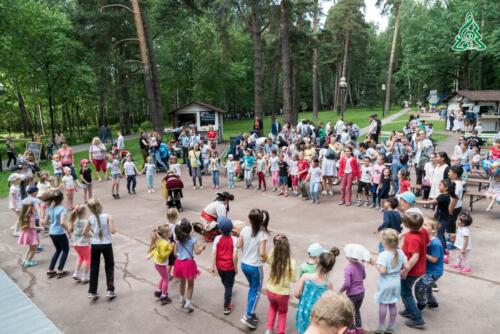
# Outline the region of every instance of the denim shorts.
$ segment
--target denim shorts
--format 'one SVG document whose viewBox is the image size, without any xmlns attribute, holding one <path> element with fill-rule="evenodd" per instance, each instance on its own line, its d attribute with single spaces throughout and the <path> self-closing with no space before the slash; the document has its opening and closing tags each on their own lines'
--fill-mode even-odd
<svg viewBox="0 0 500 334">
<path fill-rule="evenodd" d="M 280 176 L 279 179 L 279 184 L 282 185 L 288 185 L 288 177 L 286 176 Z"/>
</svg>

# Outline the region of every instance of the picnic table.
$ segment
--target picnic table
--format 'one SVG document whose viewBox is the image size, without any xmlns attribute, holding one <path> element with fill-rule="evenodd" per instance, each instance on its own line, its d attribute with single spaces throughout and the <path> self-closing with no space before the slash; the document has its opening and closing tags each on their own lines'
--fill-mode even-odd
<svg viewBox="0 0 500 334">
<path fill-rule="evenodd" d="M 488 188 L 490 182 L 488 179 L 482 178 L 468 178 L 466 182 L 469 183 L 474 184 L 478 184 L 478 191 L 481 191 Z"/>
</svg>

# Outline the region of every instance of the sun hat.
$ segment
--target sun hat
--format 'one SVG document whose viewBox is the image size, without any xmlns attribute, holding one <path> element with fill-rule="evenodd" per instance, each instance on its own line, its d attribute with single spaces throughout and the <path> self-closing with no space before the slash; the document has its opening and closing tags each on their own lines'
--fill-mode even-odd
<svg viewBox="0 0 500 334">
<path fill-rule="evenodd" d="M 397 198 L 406 202 L 409 204 L 414 205 L 416 200 L 416 197 L 414 193 L 410 191 L 408 191 L 401 194 L 397 195 Z"/>
<path fill-rule="evenodd" d="M 20 179 L 24 179 L 24 175 L 18 173 L 14 173 L 10 175 L 9 174 L 8 181 L 8 182 L 12 182 L 17 180 Z"/>
<path fill-rule="evenodd" d="M 344 248 L 344 252 L 347 257 L 353 259 L 366 262 L 370 261 L 371 257 L 371 255 L 369 251 L 363 246 L 359 244 L 347 244 Z"/>
<path fill-rule="evenodd" d="M 220 231 L 224 234 L 228 234 L 232 231 L 233 227 L 233 223 L 232 223 L 231 219 L 221 216 L 217 218 L 217 223 Z"/>
<path fill-rule="evenodd" d="M 85 159 L 81 159 L 80 161 L 80 165 L 89 164 L 89 160 Z"/>
<path fill-rule="evenodd" d="M 216 193 L 218 197 L 225 199 L 234 200 L 234 195 L 233 195 L 230 193 L 226 191 L 225 191 L 221 193 Z"/>
<path fill-rule="evenodd" d="M 315 257 L 319 256 L 323 253 L 327 253 L 329 251 L 324 248 L 318 243 L 314 243 L 309 246 L 307 251 L 310 257 Z"/>
</svg>

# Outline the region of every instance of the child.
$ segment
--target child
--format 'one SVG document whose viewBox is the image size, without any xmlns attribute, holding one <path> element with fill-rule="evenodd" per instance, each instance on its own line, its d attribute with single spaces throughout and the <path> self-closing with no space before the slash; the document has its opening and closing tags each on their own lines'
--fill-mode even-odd
<svg viewBox="0 0 500 334">
<path fill-rule="evenodd" d="M 422 310 L 426 307 L 433 308 L 438 308 L 438 303 L 433 295 L 433 291 L 432 289 L 438 279 L 443 275 L 444 269 L 444 250 L 438 238 L 436 237 L 439 226 L 439 224 L 436 220 L 426 219 L 424 225 L 429 234 L 430 241 L 427 248 L 426 261 L 426 273 L 421 277 L 419 279 L 415 285 L 415 296 L 417 301 L 417 305 L 420 310 Z"/>
<path fill-rule="evenodd" d="M 490 181 L 488 189 L 486 192 L 486 199 L 490 199 L 490 203 L 488 205 L 486 209 L 486 211 L 491 211 L 495 202 L 499 204 L 500 204 L 500 175 L 496 175 L 493 173 L 491 174 L 494 174 L 490 177 Z"/>
<path fill-rule="evenodd" d="M 72 242 L 77 256 L 74 273 L 72 277 L 77 281 L 83 284 L 88 283 L 90 278 L 90 237 L 84 233 L 85 227 L 88 223 L 88 219 L 86 219 L 86 210 L 85 206 L 76 205 L 78 206 L 69 214 L 69 232 L 72 238 Z M 83 271 L 80 270 L 83 264 Z"/>
<path fill-rule="evenodd" d="M 457 249 L 458 253 L 457 260 L 456 264 L 452 264 L 451 267 L 458 269 L 461 273 L 466 274 L 471 274 L 472 272 L 468 259 L 469 253 L 472 247 L 470 236 L 470 231 L 469 226 L 472 224 L 473 220 L 468 212 L 464 212 L 459 216 L 458 221 L 458 226 L 454 245 Z"/>
<path fill-rule="evenodd" d="M 224 299 L 223 312 L 226 316 L 231 313 L 233 309 L 231 301 L 232 297 L 232 292 L 237 272 L 238 255 L 237 250 L 237 238 L 231 235 L 233 224 L 231 220 L 225 217 L 221 216 L 217 218 L 217 222 L 219 229 L 222 234 L 215 237 L 212 250 L 212 267 L 211 271 L 214 276 L 218 273 L 219 276 L 224 287 Z"/>
<path fill-rule="evenodd" d="M 473 150 L 472 161 L 471 170 L 474 170 L 479 171 L 481 166 L 481 161 L 482 161 L 484 157 L 481 155 L 481 151 L 479 146 L 473 146 L 472 149 Z"/>
<path fill-rule="evenodd" d="M 275 192 L 278 190 L 279 182 L 279 157 L 277 156 L 277 152 L 274 150 L 271 151 L 271 155 L 269 158 L 269 169 L 271 173 L 272 179 L 273 188 L 273 192 Z"/>
<path fill-rule="evenodd" d="M 344 151 L 344 156 L 340 159 L 339 164 L 339 169 L 338 173 L 341 178 L 341 199 L 338 205 L 345 205 L 350 207 L 351 203 L 352 183 L 360 178 L 360 170 L 359 165 L 356 158 L 352 156 L 352 148 L 346 147 Z"/>
<path fill-rule="evenodd" d="M 173 155 L 172 155 L 169 160 L 169 162 L 170 170 L 174 171 L 175 175 L 177 175 L 178 177 L 182 177 L 181 176 L 180 164 L 178 162 L 177 156 Z"/>
<path fill-rule="evenodd" d="M 353 304 L 355 309 L 355 320 L 353 324 L 351 324 L 351 330 L 347 333 L 358 334 L 363 334 L 364 332 L 361 319 L 360 310 L 364 297 L 365 290 L 363 282 L 366 277 L 365 269 L 362 261 L 370 262 L 370 254 L 368 250 L 362 246 L 357 244 L 349 244 L 345 246 L 344 251 L 349 262 L 344 271 L 344 283 L 339 292 L 343 293 L 344 291 Z"/>
<path fill-rule="evenodd" d="M 403 168 L 399 170 L 397 177 L 398 177 L 399 187 L 398 194 L 402 194 L 403 193 L 411 190 L 410 173 L 408 169 Z"/>
<path fill-rule="evenodd" d="M 381 239 L 384 249 L 379 255 L 377 261 L 377 269 L 380 274 L 378 281 L 378 290 L 374 297 L 375 302 L 379 304 L 379 327 L 375 332 L 376 334 L 393 333 L 397 314 L 397 303 L 401 297 L 401 278 L 400 273 L 407 260 L 405 255 L 399 247 L 399 239 L 398 234 L 395 230 L 387 228 L 381 232 Z M 389 325 L 385 328 L 385 320 L 387 313 L 389 309 Z"/>
<path fill-rule="evenodd" d="M 39 197 L 43 196 L 48 192 L 49 192 L 52 187 L 50 181 L 50 177 L 48 172 L 46 171 L 41 171 L 39 175 L 39 180 L 37 183 L 38 192 L 37 196 Z M 47 204 L 42 201 L 41 200 L 40 207 L 40 219 L 41 225 L 45 225 L 46 218 L 46 214 Z"/>
<path fill-rule="evenodd" d="M 214 129 L 213 126 L 210 126 L 207 132 L 207 142 L 208 146 L 212 146 L 212 144 L 216 144 L 217 133 Z"/>
<path fill-rule="evenodd" d="M 265 179 L 266 165 L 266 160 L 260 152 L 257 156 L 258 157 L 256 170 L 258 178 L 258 189 L 256 190 L 266 191 L 266 183 Z"/>
<path fill-rule="evenodd" d="M 169 240 L 175 245 L 175 241 L 173 235 L 176 223 L 178 222 L 179 212 L 176 208 L 168 208 L 166 213 L 166 217 L 167 221 L 166 225 L 170 227 L 171 233 Z M 170 254 L 167 267 L 169 277 L 170 281 L 173 278 L 172 273 L 172 269 L 174 265 L 175 261 L 175 248 L 174 251 Z"/>
<path fill-rule="evenodd" d="M 296 289 L 295 296 L 299 301 L 296 314 L 296 326 L 299 333 L 303 334 L 309 326 L 311 312 L 314 305 L 324 292 L 328 290 L 333 290 L 333 285 L 329 278 L 329 274 L 335 265 L 336 258 L 339 254 L 339 248 L 333 247 L 329 252 L 325 252 L 319 255 L 317 267 L 316 271 L 312 274 L 304 274 L 299 281 Z"/>
<path fill-rule="evenodd" d="M 246 184 L 245 188 L 248 189 L 252 187 L 253 174 L 254 164 L 254 158 L 251 153 L 250 149 L 246 149 L 244 155 L 243 160 L 244 176 L 245 184 Z"/>
<path fill-rule="evenodd" d="M 319 187 L 321 183 L 321 170 L 319 166 L 319 160 L 316 158 L 314 158 L 311 166 L 308 173 L 307 178 L 306 180 L 310 180 L 311 203 L 315 204 L 313 203 L 319 204 Z"/>
<path fill-rule="evenodd" d="M 36 266 L 37 262 L 32 260 L 36 252 L 39 241 L 38 235 L 37 231 L 43 229 L 42 227 L 37 227 L 35 221 L 35 206 L 31 204 L 24 204 L 22 207 L 19 218 L 19 222 L 21 230 L 18 241 L 18 244 L 28 246 L 28 249 L 21 264 L 25 268 Z"/>
<path fill-rule="evenodd" d="M 278 233 L 273 239 L 273 243 L 274 247 L 271 251 L 266 261 L 270 268 L 270 273 L 267 282 L 267 294 L 269 302 L 268 317 L 266 334 L 270 334 L 274 332 L 276 316 L 278 315 L 277 334 L 284 334 L 286 331 L 286 321 L 288 309 L 288 303 L 290 296 L 290 283 L 296 281 L 295 260 L 291 258 L 290 244 L 286 236 Z"/>
<path fill-rule="evenodd" d="M 88 200 L 88 199 L 92 197 L 92 171 L 89 167 L 89 161 L 86 159 L 82 159 L 80 162 L 81 169 L 80 170 L 80 182 L 82 189 L 83 187 L 84 203 L 86 204 Z"/>
<path fill-rule="evenodd" d="M 59 155 L 57 154 L 56 154 L 52 156 L 52 161 L 53 171 L 55 179 L 55 186 L 58 187 L 60 185 L 63 172 L 62 167 L 62 163 Z"/>
<path fill-rule="evenodd" d="M 22 175 L 17 173 L 14 173 L 9 176 L 8 181 L 10 183 L 9 192 L 9 205 L 8 203 L 9 210 L 12 210 L 16 215 L 16 219 L 14 223 L 11 228 L 13 231 L 13 236 L 18 237 L 19 235 L 19 216 L 21 211 L 22 205 L 22 198 L 20 185 L 23 180 Z"/>
<path fill-rule="evenodd" d="M 288 165 L 286 161 L 285 160 L 285 155 L 281 154 L 279 158 L 278 166 L 279 170 L 279 186 L 280 190 L 277 196 L 281 195 L 285 195 L 283 196 L 288 197 Z"/>
<path fill-rule="evenodd" d="M 198 243 L 198 241 L 190 236 L 192 229 L 192 225 L 187 219 L 183 218 L 180 223 L 175 225 L 175 235 L 176 243 L 175 247 L 176 253 L 176 258 L 174 266 L 174 276 L 180 280 L 179 288 L 180 294 L 180 303 L 187 312 L 193 312 L 194 308 L 191 301 L 194 288 L 194 280 L 199 274 L 198 268 L 194 259 L 194 254 L 199 255 L 205 250 L 206 246 Z M 186 281 L 187 283 L 187 292 L 186 289 Z"/>
<path fill-rule="evenodd" d="M 381 201 L 383 199 L 387 199 L 392 191 L 392 174 L 390 168 L 384 168 L 382 174 L 378 188 L 377 193 L 377 209 L 379 209 L 380 207 L 380 211 L 383 211 L 383 208 L 381 208 Z"/>
<path fill-rule="evenodd" d="M 404 214 L 403 221 L 404 226 L 410 231 L 405 234 L 402 249 L 408 261 L 401 273 L 401 296 L 405 309 L 400 312 L 401 316 L 410 318 L 404 324 L 411 328 L 424 328 L 425 322 L 422 318 L 421 312 L 418 308 L 413 294 L 413 287 L 418 278 L 424 274 L 426 270 L 426 258 L 427 246 L 429 242 L 429 233 L 424 229 L 422 229 L 423 221 L 422 215 L 415 213 Z"/>
<path fill-rule="evenodd" d="M 67 200 L 66 208 L 69 211 L 73 209 L 73 205 L 74 193 L 77 192 L 77 188 L 75 182 L 75 181 L 71 173 L 71 168 L 69 167 L 64 167 L 63 169 L 64 175 L 62 178 L 62 180 L 60 188 L 64 190 Z"/>
<path fill-rule="evenodd" d="M 235 163 L 233 160 L 233 155 L 231 154 L 229 154 L 227 160 L 226 165 L 225 165 L 227 177 L 228 185 L 228 189 L 232 189 L 234 188 L 235 168 Z"/>
<path fill-rule="evenodd" d="M 456 197 L 452 197 L 449 209 L 449 211 L 451 214 L 449 223 L 446 232 L 450 234 L 450 238 L 454 238 L 456 231 L 456 222 L 461 211 L 462 210 L 463 202 L 462 200 L 464 191 L 464 183 L 461 179 L 464 171 L 460 165 L 450 167 L 448 174 L 449 179 L 454 183 L 455 193 Z M 445 249 L 445 253 L 447 256 L 448 249 Z"/>
<path fill-rule="evenodd" d="M 107 170 L 110 171 L 112 180 L 112 197 L 115 199 L 120 199 L 119 192 L 119 186 L 122 175 L 120 168 L 120 162 L 117 158 L 110 154 L 108 154 L 107 157 L 108 162 L 107 163 Z"/>
<path fill-rule="evenodd" d="M 309 246 L 307 251 L 309 258 L 306 262 L 302 264 L 300 268 L 299 277 L 301 277 L 305 274 L 313 274 L 316 270 L 319 257 L 322 253 L 327 253 L 328 251 L 322 247 L 319 243 L 314 243 Z"/>
<path fill-rule="evenodd" d="M 304 159 L 304 155 L 301 153 L 298 158 L 299 159 L 297 163 L 298 172 L 297 174 L 299 182 L 299 186 L 301 194 L 302 200 L 307 200 L 309 196 L 308 195 L 306 188 L 306 180 L 310 166 L 308 160 Z"/>
<path fill-rule="evenodd" d="M 170 242 L 171 232 L 171 228 L 167 225 L 161 225 L 157 227 L 152 235 L 147 259 L 153 257 L 155 262 L 155 269 L 159 272 L 160 278 L 157 288 L 154 294 L 156 297 L 160 299 L 161 305 L 170 304 L 171 300 L 168 295 L 168 287 L 169 281 L 168 264 L 170 255 L 174 252 L 174 245 Z"/>
<path fill-rule="evenodd" d="M 385 164 L 385 160 L 384 156 L 380 155 L 377 159 L 377 163 L 374 165 L 372 169 L 371 182 L 370 190 L 372 195 L 372 208 L 375 208 L 380 209 L 380 205 L 378 197 L 378 191 L 382 176 L 385 169 L 386 169 Z"/>
<path fill-rule="evenodd" d="M 354 320 L 354 309 L 352 304 L 348 298 L 332 291 L 325 291 L 313 307 L 311 314 L 310 324 L 305 334 L 312 334 L 329 333 L 334 334 L 345 333 Z"/>
<path fill-rule="evenodd" d="M 402 230 L 402 221 L 400 213 L 397 210 L 399 203 L 398 199 L 394 197 L 390 197 L 385 200 L 384 201 L 383 223 L 377 228 L 377 232 L 383 231 L 383 230 L 388 228 L 393 229 L 400 234 Z M 383 245 L 380 241 L 378 249 L 380 254 L 384 250 Z"/>
<path fill-rule="evenodd" d="M 213 185 L 212 188 L 215 189 L 219 189 L 220 181 L 219 183 L 220 165 L 220 161 L 218 157 L 216 152 L 211 152 L 210 158 L 209 161 L 209 167 L 211 171 L 212 175 L 212 181 Z"/>
<path fill-rule="evenodd" d="M 292 186 L 293 196 L 297 196 L 299 195 L 298 190 L 298 183 L 299 185 L 298 178 L 298 158 L 299 160 L 298 154 L 294 154 L 293 159 L 290 159 L 289 165 L 291 182 Z"/>
<path fill-rule="evenodd" d="M 134 162 L 132 159 L 132 155 L 131 154 L 127 154 L 125 163 L 124 164 L 124 170 L 125 174 L 127 177 L 127 189 L 129 194 L 136 194 L 135 188 L 137 183 L 136 180 L 136 175 L 140 173 L 138 171 Z"/>
<path fill-rule="evenodd" d="M 360 179 L 358 183 L 357 197 L 358 203 L 357 201 L 357 206 L 363 206 L 363 194 L 365 198 L 364 205 L 369 207 L 369 194 L 372 176 L 372 172 L 373 168 L 371 165 L 371 161 L 369 157 L 365 157 L 361 166 L 361 175 Z"/>
<path fill-rule="evenodd" d="M 155 192 L 154 187 L 154 177 L 156 173 L 156 166 L 153 162 L 153 157 L 149 156 L 148 155 L 146 164 L 144 166 L 142 173 L 146 172 L 146 176 L 147 182 L 148 193 L 153 193 Z M 129 188 L 128 183 L 128 175 L 127 178 L 127 188 Z M 134 184 L 134 188 L 135 190 L 135 186 Z"/>
</svg>

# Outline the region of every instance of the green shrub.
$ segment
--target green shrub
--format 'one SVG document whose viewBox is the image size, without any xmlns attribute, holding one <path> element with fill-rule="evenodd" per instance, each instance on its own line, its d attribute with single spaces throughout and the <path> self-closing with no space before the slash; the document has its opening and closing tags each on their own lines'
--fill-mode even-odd
<svg viewBox="0 0 500 334">
<path fill-rule="evenodd" d="M 140 128 L 146 131 L 151 130 L 152 128 L 152 122 L 150 121 L 145 121 L 140 124 Z"/>
</svg>

